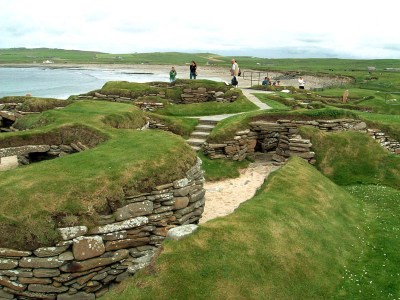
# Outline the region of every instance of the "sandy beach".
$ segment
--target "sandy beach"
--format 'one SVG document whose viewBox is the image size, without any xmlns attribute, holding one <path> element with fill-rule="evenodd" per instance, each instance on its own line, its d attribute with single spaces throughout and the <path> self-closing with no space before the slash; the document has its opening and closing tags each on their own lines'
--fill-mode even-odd
<svg viewBox="0 0 400 300">
<path fill-rule="evenodd" d="M 136 64 L 75 64 L 71 63 L 65 64 L 58 64 L 54 63 L 50 64 L 37 63 L 35 64 L 0 64 L 0 67 L 26 67 L 49 68 L 73 68 L 92 69 L 115 70 L 125 70 L 140 73 L 168 74 L 172 66 L 174 66 L 177 72 L 177 79 L 189 79 L 189 64 L 185 65 L 158 65 Z M 279 78 L 281 86 L 298 86 L 298 79 L 294 78 L 280 79 L 284 74 L 280 72 L 262 71 L 247 68 L 242 70 L 242 76 L 238 78 L 239 82 L 239 87 L 249 87 L 253 85 L 261 84 L 262 80 L 267 76 L 273 79 Z M 198 65 L 198 79 L 214 79 L 212 80 L 231 82 L 231 77 L 229 67 L 207 66 Z M 333 78 L 304 75 L 305 83 L 306 81 L 305 89 L 320 88 L 332 85 L 339 85 L 343 83 L 343 78 Z"/>
</svg>

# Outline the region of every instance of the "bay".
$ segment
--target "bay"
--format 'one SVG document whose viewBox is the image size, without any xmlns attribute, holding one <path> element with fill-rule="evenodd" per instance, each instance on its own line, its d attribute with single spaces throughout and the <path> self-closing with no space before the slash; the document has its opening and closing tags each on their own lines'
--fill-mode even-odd
<svg viewBox="0 0 400 300">
<path fill-rule="evenodd" d="M 99 89 L 108 81 L 117 81 L 148 82 L 156 81 L 169 82 L 169 77 L 168 72 L 164 73 L 145 73 L 131 69 L 114 69 L 68 68 L 27 67 L 0 67 L 0 98 L 6 96 L 21 96 L 29 94 L 35 97 L 43 97 L 65 99 L 72 95 L 76 95 Z"/>
</svg>

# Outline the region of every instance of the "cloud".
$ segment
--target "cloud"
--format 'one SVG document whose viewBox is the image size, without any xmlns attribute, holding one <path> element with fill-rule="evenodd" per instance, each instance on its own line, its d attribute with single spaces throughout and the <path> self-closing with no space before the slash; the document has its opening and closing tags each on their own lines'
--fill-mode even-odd
<svg viewBox="0 0 400 300">
<path fill-rule="evenodd" d="M 358 5 L 355 1 L 341 0 L 325 3 L 315 0 L 305 0 L 300 3 L 293 0 L 284 0 L 278 4 L 259 0 L 236 4 L 226 0 L 203 0 L 195 5 L 191 1 L 177 0 L 166 1 L 162 0 L 131 2 L 119 0 L 86 0 L 54 1 L 0 0 L 0 48 L 19 47 L 45 47 L 101 51 L 115 53 L 147 52 L 154 51 L 191 51 L 198 50 L 211 52 L 226 51 L 232 53 L 236 51 L 260 52 L 260 49 L 269 49 L 268 53 L 291 55 L 313 55 L 317 56 L 334 55 L 357 57 L 383 57 L 398 58 L 400 54 L 400 43 L 397 30 L 397 10 L 388 8 L 395 7 L 396 0 L 382 0 L 378 5 L 370 0 Z"/>
</svg>

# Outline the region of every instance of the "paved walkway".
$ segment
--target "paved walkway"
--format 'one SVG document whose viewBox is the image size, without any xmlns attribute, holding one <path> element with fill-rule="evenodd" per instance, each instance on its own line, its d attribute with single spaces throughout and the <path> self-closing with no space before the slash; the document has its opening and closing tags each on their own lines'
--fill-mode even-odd
<svg viewBox="0 0 400 300">
<path fill-rule="evenodd" d="M 229 114 L 215 115 L 209 116 L 193 117 L 199 119 L 199 124 L 192 133 L 187 142 L 192 148 L 193 150 L 198 151 L 206 140 L 208 136 L 217 123 L 222 120 L 229 117 L 243 113 L 244 112 Z M 264 103 L 259 100 L 253 93 L 271 94 L 274 92 L 258 90 L 253 90 L 246 87 L 241 89 L 242 93 L 253 103 L 257 106 L 259 110 L 271 109 L 271 107 Z"/>
<path fill-rule="evenodd" d="M 247 87 L 245 88 L 240 88 L 245 96 L 261 110 L 268 109 L 272 109 L 271 107 L 264 103 L 260 101 L 257 97 L 252 94 L 256 93 L 267 94 L 271 94 L 275 93 L 270 91 L 254 90 Z M 220 115 L 204 116 L 199 117 L 199 120 L 209 121 L 220 121 L 226 118 L 239 114 L 243 113 L 242 112 L 240 113 L 224 114 Z"/>
</svg>

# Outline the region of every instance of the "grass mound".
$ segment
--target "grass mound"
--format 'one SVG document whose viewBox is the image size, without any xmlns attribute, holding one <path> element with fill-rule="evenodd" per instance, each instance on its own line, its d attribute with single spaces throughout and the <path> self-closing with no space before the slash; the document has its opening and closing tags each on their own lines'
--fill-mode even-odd
<svg viewBox="0 0 400 300">
<path fill-rule="evenodd" d="M 99 101 L 78 101 L 60 110 L 50 110 L 37 115 L 26 116 L 26 124 L 32 125 L 33 130 L 1 134 L 0 145 L 4 147 L 18 146 L 30 144 L 58 144 L 78 140 L 97 147 L 85 151 L 7 171 L 0 172 L 0 247 L 31 249 L 45 245 L 52 245 L 57 236 L 55 227 L 96 223 L 97 213 L 108 213 L 123 204 L 124 195 L 131 195 L 146 191 L 157 185 L 166 183 L 184 177 L 185 172 L 197 161 L 195 154 L 182 138 L 170 133 L 154 130 L 140 131 L 135 128 L 143 125 L 144 113 L 132 105 Z"/>
<path fill-rule="evenodd" d="M 43 98 L 23 96 L 8 96 L 0 99 L 0 103 L 21 103 L 18 109 L 22 111 L 29 112 L 44 112 L 42 111 L 53 109 L 57 107 L 63 107 L 67 106 L 73 102 L 69 100 L 62 100 L 50 98 Z"/>
<path fill-rule="evenodd" d="M 360 184 L 382 184 L 396 188 L 399 188 L 400 178 L 400 157 L 389 153 L 376 141 L 363 133 L 349 131 L 345 132 L 331 133 L 324 132 L 311 128 L 303 129 L 301 134 L 310 138 L 316 155 L 316 165 L 321 172 L 338 184 L 343 185 Z"/>
<path fill-rule="evenodd" d="M 343 267 L 353 259 L 354 249 L 360 232 L 356 228 L 359 217 L 355 199 L 344 190 L 333 183 L 301 159 L 292 157 L 289 163 L 273 174 L 254 198 L 241 205 L 232 215 L 211 221 L 202 226 L 196 233 L 182 241 L 165 243 L 165 247 L 153 268 L 154 274 L 147 270 L 128 280 L 105 297 L 105 299 L 192 299 L 217 299 L 221 298 L 236 299 L 326 299 L 333 295 L 342 276 Z"/>
</svg>

